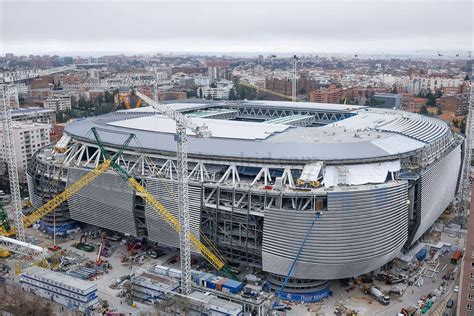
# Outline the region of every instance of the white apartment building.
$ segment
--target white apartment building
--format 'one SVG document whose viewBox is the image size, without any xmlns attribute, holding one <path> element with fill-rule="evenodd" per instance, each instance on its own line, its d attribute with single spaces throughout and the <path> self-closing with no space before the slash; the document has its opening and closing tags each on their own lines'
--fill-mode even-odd
<svg viewBox="0 0 474 316">
<path fill-rule="evenodd" d="M 50 144 L 50 139 L 51 125 L 31 122 L 22 122 L 12 121 L 13 129 L 13 139 L 15 150 L 15 154 L 17 163 L 20 182 L 26 182 L 26 174 L 25 174 L 28 162 L 32 157 L 35 152 L 41 148 Z M 0 135 L 0 161 L 5 161 L 6 157 L 4 147 L 4 136 L 2 132 Z"/>
<path fill-rule="evenodd" d="M 229 97 L 230 91 L 233 87 L 233 85 L 230 81 L 225 83 L 217 83 L 217 87 L 206 86 L 197 88 L 197 95 L 200 96 L 200 89 L 202 89 L 202 94 L 203 98 L 212 99 L 222 100 L 230 98 Z"/>
<path fill-rule="evenodd" d="M 44 103 L 43 107 L 46 109 L 50 109 L 56 111 L 61 111 L 70 110 L 71 108 L 71 98 L 69 95 L 57 94 L 53 94 L 53 95 L 47 98 L 44 102 Z"/>
</svg>

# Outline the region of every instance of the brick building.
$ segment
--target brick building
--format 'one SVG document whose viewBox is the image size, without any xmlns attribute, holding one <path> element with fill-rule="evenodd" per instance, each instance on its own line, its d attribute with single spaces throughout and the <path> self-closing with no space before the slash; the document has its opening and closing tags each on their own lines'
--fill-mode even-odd
<svg viewBox="0 0 474 316">
<path fill-rule="evenodd" d="M 318 90 L 314 90 L 309 93 L 309 98 L 310 102 L 323 103 L 339 103 L 342 98 L 343 100 L 344 96 L 344 91 L 342 88 L 338 88 L 334 85 L 331 85 L 327 88 L 320 89 Z"/>
<path fill-rule="evenodd" d="M 187 95 L 186 92 L 182 91 L 159 91 L 158 93 L 158 97 L 160 101 L 171 100 L 178 100 L 187 99 Z"/>
</svg>

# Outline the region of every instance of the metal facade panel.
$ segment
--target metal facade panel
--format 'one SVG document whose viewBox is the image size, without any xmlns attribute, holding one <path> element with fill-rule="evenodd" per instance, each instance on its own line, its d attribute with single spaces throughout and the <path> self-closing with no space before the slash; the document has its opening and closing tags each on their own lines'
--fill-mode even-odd
<svg viewBox="0 0 474 316">
<path fill-rule="evenodd" d="M 337 279 L 355 276 L 371 271 L 378 268 L 396 256 L 406 241 L 408 236 L 407 199 L 407 184 L 404 180 L 375 186 L 368 186 L 359 190 L 354 189 L 345 191 L 328 192 L 328 208 L 314 226 L 303 249 L 292 276 L 298 278 L 323 279 Z M 314 212 L 274 209 L 267 209 L 265 213 L 263 239 L 263 270 L 282 275 L 286 274 L 314 217 Z"/>
<path fill-rule="evenodd" d="M 33 178 L 27 172 L 27 182 L 30 200 L 35 210 L 36 209 L 37 209 L 43 205 L 42 198 L 42 197 L 36 194 L 35 191 L 37 190 L 35 190 Z"/>
<path fill-rule="evenodd" d="M 151 207 L 148 204 L 145 209 L 145 213 L 149 239 L 164 245 L 179 248 L 179 234 Z M 167 210 L 177 218 L 179 218 L 178 207 L 178 193 L 177 182 L 174 180 L 153 178 L 146 178 L 146 185 L 147 191 L 154 196 L 156 200 L 162 204 Z M 195 236 L 199 236 L 200 219 L 201 209 L 201 188 L 198 186 L 189 185 L 189 211 L 190 215 L 191 231 Z"/>
<path fill-rule="evenodd" d="M 135 221 L 133 211 L 133 200 L 134 192 L 120 176 L 112 173 L 104 173 L 68 200 L 71 219 L 127 234 L 137 235 Z M 83 169 L 69 168 L 68 173 L 67 186 L 69 186 L 89 171 Z"/>
<path fill-rule="evenodd" d="M 412 243 L 422 236 L 433 224 L 455 198 L 456 188 L 459 174 L 462 162 L 461 159 L 461 145 L 459 145 L 443 158 L 422 173 L 421 178 L 421 222 Z"/>
</svg>

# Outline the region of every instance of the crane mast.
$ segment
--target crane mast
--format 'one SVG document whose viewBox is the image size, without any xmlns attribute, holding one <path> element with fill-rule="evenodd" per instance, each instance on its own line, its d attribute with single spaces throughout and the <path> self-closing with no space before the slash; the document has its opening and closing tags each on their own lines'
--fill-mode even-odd
<svg viewBox="0 0 474 316">
<path fill-rule="evenodd" d="M 180 250 L 182 275 L 181 280 L 182 294 L 187 295 L 191 294 L 192 289 L 191 268 L 191 247 L 189 238 L 190 228 L 189 200 L 188 189 L 188 172 L 187 149 L 187 140 L 186 127 L 179 122 L 176 122 L 176 126 L 177 134 L 176 133 L 177 148 L 178 198 L 178 203 L 180 228 Z"/>
<path fill-rule="evenodd" d="M 160 104 L 143 94 L 135 90 L 134 93 L 145 102 L 149 104 L 156 110 L 172 119 L 176 122 L 176 130 L 175 139 L 177 143 L 177 157 L 178 199 L 180 248 L 181 268 L 182 272 L 181 279 L 181 284 L 182 294 L 188 295 L 192 292 L 191 263 L 190 219 L 189 208 L 188 181 L 187 137 L 187 128 L 191 129 L 198 137 L 210 137 L 210 132 L 205 125 L 199 125 L 187 118 L 181 113 L 171 107 Z"/>
<path fill-rule="evenodd" d="M 3 117 L 2 122 L 3 131 L 4 151 L 8 167 L 9 178 L 12 202 L 14 214 L 14 220 L 17 239 L 21 241 L 25 241 L 25 235 L 23 223 L 22 203 L 21 199 L 18 175 L 18 168 L 15 153 L 15 147 L 13 139 L 13 128 L 10 105 L 12 97 L 16 98 L 17 88 L 7 85 L 2 85 L 0 90 L 1 92 L 1 112 Z"/>
<path fill-rule="evenodd" d="M 293 65 L 292 84 L 292 101 L 295 102 L 297 101 L 297 61 L 298 59 L 296 55 L 294 55 L 293 58 Z"/>
</svg>

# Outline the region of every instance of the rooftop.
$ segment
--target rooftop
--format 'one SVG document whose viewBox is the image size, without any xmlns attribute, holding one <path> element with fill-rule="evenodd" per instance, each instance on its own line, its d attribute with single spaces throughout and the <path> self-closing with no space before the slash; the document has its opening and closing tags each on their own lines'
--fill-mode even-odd
<svg viewBox="0 0 474 316">
<path fill-rule="evenodd" d="M 31 266 L 21 274 L 35 278 L 40 278 L 44 280 L 50 280 L 52 285 L 57 284 L 64 286 L 69 286 L 81 291 L 85 292 L 89 292 L 97 288 L 96 284 L 89 282 L 60 273 L 41 268 L 35 266 Z"/>
<path fill-rule="evenodd" d="M 264 125 L 261 121 L 212 119 L 203 117 L 192 118 L 198 125 L 206 124 L 213 135 L 208 138 L 198 138 L 189 130 L 188 152 L 190 157 L 236 158 L 295 161 L 304 162 L 318 160 L 346 160 L 377 159 L 411 153 L 440 138 L 451 133 L 449 126 L 443 121 L 406 112 L 386 109 L 375 109 L 357 106 L 336 104 L 322 104 L 303 102 L 250 101 L 241 103 L 231 102 L 210 102 L 206 107 L 206 103 L 171 103 L 173 107 L 181 111 L 192 111 L 199 110 L 214 111 L 216 107 L 234 109 L 241 107 L 259 107 L 278 109 L 292 109 L 292 113 L 266 120 Z M 94 126 L 104 128 L 112 132 L 103 134 L 103 140 L 107 145 L 120 146 L 125 139 L 124 133 L 133 133 L 137 136 L 142 147 L 157 153 L 175 152 L 176 146 L 174 136 L 176 129 L 174 121 L 162 115 L 154 115 L 154 110 L 150 108 L 142 108 L 126 111 L 121 111 L 102 116 L 86 119 L 67 126 L 65 132 L 74 137 L 95 142 L 89 131 Z M 310 111 L 349 113 L 350 117 L 322 126 L 313 126 L 297 127 L 290 125 L 296 113 L 306 113 Z"/>
</svg>

